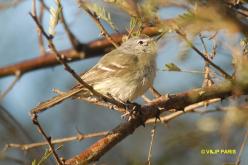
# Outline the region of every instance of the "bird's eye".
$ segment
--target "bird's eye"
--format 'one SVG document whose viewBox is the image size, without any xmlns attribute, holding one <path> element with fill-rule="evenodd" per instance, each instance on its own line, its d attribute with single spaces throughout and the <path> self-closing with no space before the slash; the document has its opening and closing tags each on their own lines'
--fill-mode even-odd
<svg viewBox="0 0 248 165">
<path fill-rule="evenodd" d="M 142 45 L 144 43 L 141 39 L 139 42 L 138 40 L 138 44 Z"/>
</svg>

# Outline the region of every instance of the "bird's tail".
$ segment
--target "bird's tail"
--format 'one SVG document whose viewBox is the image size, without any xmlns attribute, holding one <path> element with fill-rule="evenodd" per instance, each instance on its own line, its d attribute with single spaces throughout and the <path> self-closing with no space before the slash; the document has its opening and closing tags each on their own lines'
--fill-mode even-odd
<svg viewBox="0 0 248 165">
<path fill-rule="evenodd" d="M 36 107 L 31 110 L 31 113 L 39 113 L 45 111 L 45 110 L 54 106 L 60 103 L 66 99 L 71 97 L 75 95 L 84 90 L 86 89 L 84 88 L 80 87 L 82 88 L 74 88 L 70 90 L 69 91 L 58 95 L 46 101 L 39 103 Z"/>
</svg>

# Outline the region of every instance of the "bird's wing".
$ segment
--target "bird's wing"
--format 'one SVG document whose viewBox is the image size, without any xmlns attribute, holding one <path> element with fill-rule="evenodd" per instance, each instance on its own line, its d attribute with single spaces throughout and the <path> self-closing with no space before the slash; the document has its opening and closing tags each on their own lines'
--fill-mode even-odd
<svg viewBox="0 0 248 165">
<path fill-rule="evenodd" d="M 136 64 L 136 60 L 137 60 L 136 56 L 129 54 L 124 54 L 119 52 L 121 51 L 116 51 L 119 49 L 115 49 L 101 58 L 99 62 L 93 67 L 82 75 L 81 78 L 87 83 L 92 86 L 94 86 L 94 84 L 102 81 L 109 78 L 121 76 L 125 74 L 129 73 L 130 67 Z M 54 97 L 49 100 L 42 102 L 34 108 L 33 107 L 32 112 L 41 112 L 45 110 L 58 104 L 64 100 L 73 96 L 77 96 L 77 94 L 85 90 L 85 88 L 83 88 L 81 84 L 78 84 L 70 90 L 69 91 Z"/>
<path fill-rule="evenodd" d="M 46 101 L 42 102 L 36 106 L 36 107 L 32 109 L 31 113 L 40 112 L 44 111 L 45 110 L 58 104 L 64 100 L 75 95 L 85 89 L 78 87 L 76 88 L 74 88 L 66 92 L 56 96 Z"/>
<path fill-rule="evenodd" d="M 81 76 L 83 80 L 89 84 L 90 85 L 94 86 L 94 84 L 102 81 L 109 78 L 121 76 L 127 73 L 130 73 L 131 70 L 133 65 L 136 65 L 137 57 L 131 54 L 124 54 L 119 51 L 117 50 L 119 49 L 116 49 L 114 50 L 102 57 L 98 63 L 88 71 Z"/>
</svg>

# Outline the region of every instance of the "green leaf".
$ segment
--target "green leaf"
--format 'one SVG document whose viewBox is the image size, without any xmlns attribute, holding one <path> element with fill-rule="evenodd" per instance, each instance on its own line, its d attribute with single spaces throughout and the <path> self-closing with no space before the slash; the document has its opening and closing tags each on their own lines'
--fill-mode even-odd
<svg viewBox="0 0 248 165">
<path fill-rule="evenodd" d="M 180 73 L 181 70 L 178 66 L 173 63 L 168 63 L 170 64 L 165 64 L 165 66 L 164 70 L 169 71 L 179 71 Z"/>
<path fill-rule="evenodd" d="M 61 19 L 62 10 L 62 6 L 60 0 L 56 0 L 55 2 L 56 2 L 57 7 L 56 9 L 52 7 L 50 7 L 50 14 L 49 29 L 49 34 L 53 36 L 57 33 L 56 32 L 55 29 L 58 24 L 60 19 Z"/>
<path fill-rule="evenodd" d="M 89 9 L 93 12 L 96 13 L 96 14 L 99 18 L 103 20 L 110 25 L 111 28 L 116 31 L 117 30 L 113 22 L 112 21 L 111 14 L 104 9 L 106 8 L 98 6 L 96 3 L 90 4 L 92 3 L 88 3 L 86 4 Z"/>
<path fill-rule="evenodd" d="M 128 30 L 130 34 L 128 35 L 131 36 L 139 36 L 142 30 L 142 20 L 137 17 L 131 17 L 129 25 L 129 30 Z"/>
</svg>

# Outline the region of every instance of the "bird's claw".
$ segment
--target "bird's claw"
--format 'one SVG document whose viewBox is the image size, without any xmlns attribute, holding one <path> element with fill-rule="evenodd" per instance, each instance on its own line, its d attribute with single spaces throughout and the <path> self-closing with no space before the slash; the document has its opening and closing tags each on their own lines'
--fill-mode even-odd
<svg viewBox="0 0 248 165">
<path fill-rule="evenodd" d="M 128 121 L 130 121 L 130 120 L 138 117 L 142 120 L 141 122 L 142 125 L 145 126 L 145 122 L 142 119 L 142 116 L 141 105 L 134 102 L 135 103 L 132 103 L 128 101 L 127 100 L 127 104 L 126 102 L 125 105 L 126 113 L 122 115 L 122 118 L 127 118 Z"/>
</svg>

